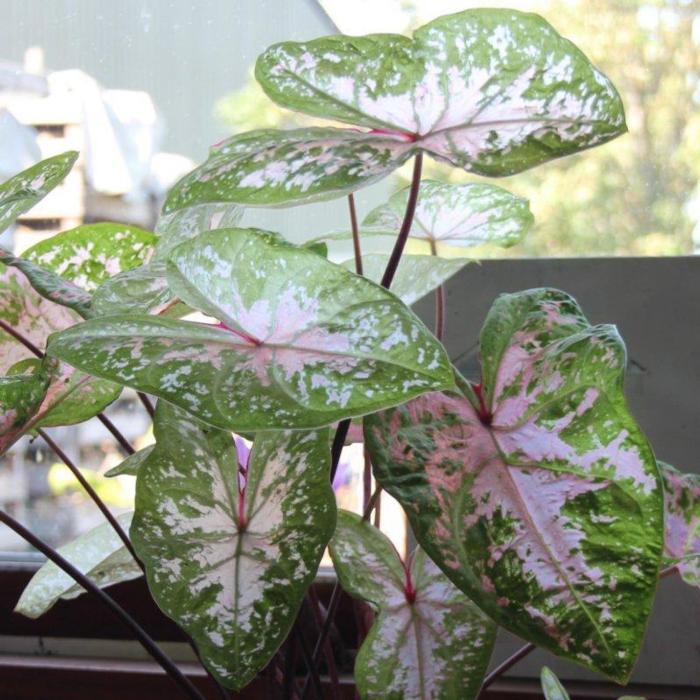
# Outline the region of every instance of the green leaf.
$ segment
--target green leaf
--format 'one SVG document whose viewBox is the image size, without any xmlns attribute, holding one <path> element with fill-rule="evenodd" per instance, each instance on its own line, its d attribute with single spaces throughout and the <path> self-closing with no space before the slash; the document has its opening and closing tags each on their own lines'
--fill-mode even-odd
<svg viewBox="0 0 700 700">
<path fill-rule="evenodd" d="M 162 211 L 167 213 L 195 204 L 226 201 L 253 206 L 275 207 L 335 198 L 368 185 L 384 177 L 404 163 L 415 150 L 410 142 L 394 136 L 376 135 L 345 129 L 311 127 L 286 131 L 259 130 L 232 137 L 214 152 L 205 163 L 184 177 L 170 191 Z"/>
<path fill-rule="evenodd" d="M 240 432 L 277 429 L 317 427 L 399 403 L 428 390 L 452 386 L 454 379 L 445 351 L 416 316 L 391 293 L 310 251 L 287 244 L 276 236 L 248 228 L 207 232 L 175 249 L 167 272 L 170 290 L 187 305 L 221 321 L 216 325 L 143 316 L 114 316 L 89 321 L 52 336 L 48 352 L 85 371 L 134 387 L 178 405 L 210 424 Z"/>
<path fill-rule="evenodd" d="M 53 358 L 46 358 L 35 375 L 26 379 L 27 397 L 21 398 L 21 392 L 15 393 L 6 381 L 3 403 L 5 411 L 16 410 L 16 414 L 10 425 L 5 425 L 0 438 L 0 455 L 23 434 L 34 427 L 72 424 L 90 418 L 118 397 L 121 387 L 113 383 L 77 372 L 66 364 L 57 364 Z M 31 286 L 27 278 L 17 268 L 4 268 L 0 267 L 0 317 L 34 345 L 43 352 L 49 333 L 72 326 L 79 319 L 73 312 L 38 295 Z M 0 376 L 8 374 L 20 361 L 37 358 L 32 352 L 12 336 L 0 330 Z M 30 416 L 26 411 L 38 392 L 36 381 L 40 376 L 49 380 L 43 400 Z M 18 402 L 13 408 L 9 404 L 11 393 Z"/>
<path fill-rule="evenodd" d="M 105 472 L 104 476 L 111 478 L 122 475 L 137 476 L 142 465 L 148 459 L 155 448 L 153 444 L 130 455 L 118 465 Z"/>
<path fill-rule="evenodd" d="M 207 427 L 175 407 L 159 401 L 155 420 L 156 448 L 140 467 L 137 480 L 136 513 L 130 532 L 137 552 L 146 566 L 149 587 L 158 605 L 191 635 L 206 666 L 226 686 L 241 689 L 263 668 L 288 634 L 307 589 L 313 579 L 335 525 L 335 502 L 329 482 L 329 430 L 310 432 L 281 432 L 258 435 L 247 463 L 239 466 L 231 434 Z"/>
<path fill-rule="evenodd" d="M 160 237 L 155 249 L 152 261 L 156 262 L 167 260 L 172 250 L 181 243 L 195 237 L 204 231 L 236 227 L 242 218 L 244 209 L 225 202 L 218 202 L 190 206 L 160 217 L 155 230 Z"/>
<path fill-rule="evenodd" d="M 331 36 L 303 43 L 287 42 L 271 46 L 256 62 L 256 77 L 269 97 L 284 107 L 361 126 L 402 137 L 437 158 L 482 175 L 497 176 L 513 174 L 546 161 L 608 141 L 626 131 L 622 103 L 614 87 L 571 42 L 561 37 L 546 21 L 537 15 L 502 9 L 476 9 L 442 17 L 418 29 L 411 38 L 388 34 L 359 37 Z"/>
<path fill-rule="evenodd" d="M 92 301 L 92 316 L 97 317 L 133 313 L 137 314 L 156 313 L 165 309 L 174 298 L 168 284 L 166 274 L 166 265 L 163 261 L 150 263 L 118 274 L 105 282 L 95 291 Z"/>
<path fill-rule="evenodd" d="M 541 670 L 540 678 L 545 700 L 570 700 L 570 697 L 557 677 L 548 667 L 544 666 Z"/>
<path fill-rule="evenodd" d="M 491 244 L 508 247 L 519 242 L 533 223 L 534 219 L 529 209 L 529 202 L 499 187 L 486 184 L 470 184 L 458 185 L 428 180 L 422 180 L 414 218 L 409 234 L 412 238 L 428 241 L 439 255 L 441 246 L 445 244 L 461 248 L 470 248 Z M 363 231 L 369 228 L 399 232 L 406 209 L 409 193 L 409 187 L 393 195 L 388 202 L 369 213 L 363 223 Z"/>
<path fill-rule="evenodd" d="M 38 371 L 14 374 L 8 376 L 0 377 L 0 437 L 14 433 L 19 430 L 35 415 L 43 400 L 51 380 L 51 374 L 42 370 L 40 362 Z"/>
<path fill-rule="evenodd" d="M 498 623 L 525 639 L 622 682 L 628 678 L 641 644 L 656 587 L 662 546 L 663 494 L 652 450 L 628 410 L 621 387 L 626 358 L 623 342 L 612 326 L 590 326 L 572 297 L 556 290 L 539 289 L 498 297 L 481 332 L 482 383 L 457 393 L 429 393 L 396 409 L 365 418 L 365 435 L 377 479 L 404 506 L 418 542 L 451 579 Z"/>
<path fill-rule="evenodd" d="M 467 264 L 468 260 L 460 258 L 446 259 L 432 256 L 414 255 L 403 254 L 391 286 L 391 291 L 407 305 L 411 305 L 443 284 Z M 381 280 L 389 259 L 388 255 L 371 254 L 362 256 L 363 268 L 363 275 L 370 280 L 377 282 Z M 343 266 L 353 271 L 355 267 L 355 260 L 344 261 Z"/>
<path fill-rule="evenodd" d="M 64 179 L 71 169 L 79 155 L 77 151 L 69 151 L 62 154 L 44 160 L 14 176 L 0 185 L 0 233 L 8 228 L 17 218 L 30 209 L 41 200 Z"/>
<path fill-rule="evenodd" d="M 80 536 L 68 544 L 58 549 L 60 554 L 96 584 L 102 588 L 137 578 L 142 575 L 140 568 L 110 524 L 105 522 Z M 53 607 L 59 599 L 67 600 L 75 598 L 84 593 L 84 589 L 50 560 L 36 572 L 23 592 L 15 611 L 35 620 Z M 123 528 L 127 529 L 131 523 L 133 512 L 118 515 L 117 520 Z"/>
<path fill-rule="evenodd" d="M 91 296 L 72 282 L 65 280 L 53 272 L 43 268 L 23 258 L 14 256 L 0 246 L 0 263 L 17 268 L 24 274 L 33 288 L 44 298 L 66 307 L 72 309 L 84 318 L 90 317 Z"/>
<path fill-rule="evenodd" d="M 659 462 L 659 466 L 664 485 L 665 499 L 665 527 L 664 566 L 675 566 L 685 582 L 700 588 L 700 475 L 680 472 L 669 465 Z"/>
<path fill-rule="evenodd" d="M 452 584 L 422 550 L 416 549 L 409 565 L 404 565 L 389 539 L 379 530 L 351 512 L 341 510 L 338 514 L 338 523 L 330 547 L 332 559 L 343 588 L 351 595 L 368 601 L 378 609 L 379 613 L 355 660 L 355 680 L 361 697 L 397 700 L 412 698 L 442 698 L 446 700 L 472 700 L 478 695 L 495 640 L 496 626 L 462 593 Z"/>
<path fill-rule="evenodd" d="M 86 224 L 60 233 L 36 244 L 24 253 L 23 257 L 34 263 L 50 270 L 89 292 L 93 291 L 104 282 L 120 272 L 134 268 L 144 263 L 158 239 L 155 234 L 132 225 L 106 222 Z"/>
</svg>

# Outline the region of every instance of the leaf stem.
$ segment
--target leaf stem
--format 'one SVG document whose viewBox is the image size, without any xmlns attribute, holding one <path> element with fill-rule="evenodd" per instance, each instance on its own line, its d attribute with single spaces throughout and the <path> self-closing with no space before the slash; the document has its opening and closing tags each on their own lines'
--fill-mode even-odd
<svg viewBox="0 0 700 700">
<path fill-rule="evenodd" d="M 359 275 L 363 275 L 363 270 L 362 257 L 358 224 L 354 196 L 352 192 L 348 196 L 348 200 L 351 223 L 353 245 L 356 273 Z"/>
<path fill-rule="evenodd" d="M 438 340 L 442 341 L 444 336 L 445 324 L 445 288 L 443 284 L 438 286 L 435 292 L 435 334 Z M 437 250 L 435 240 L 431 238 L 430 241 L 431 256 L 437 256 Z"/>
<path fill-rule="evenodd" d="M 137 394 L 140 400 L 146 411 L 151 419 L 153 419 L 155 415 L 155 411 L 154 407 L 149 398 L 145 393 L 139 391 Z"/>
<path fill-rule="evenodd" d="M 43 429 L 39 428 L 37 432 L 50 448 L 65 464 L 77 480 L 88 495 L 105 517 L 143 572 L 145 572 L 144 566 L 139 559 L 127 534 L 99 496 L 85 478 L 79 469 L 58 445 Z"/>
<path fill-rule="evenodd" d="M 392 282 L 399 264 L 412 225 L 420 187 L 420 181 L 421 177 L 423 156 L 422 152 L 418 152 L 414 159 L 414 167 L 406 209 L 400 230 L 385 271 L 381 281 L 381 285 L 388 289 Z"/>
<path fill-rule="evenodd" d="M 96 416 L 105 427 L 113 436 L 125 451 L 130 455 L 134 454 L 135 450 L 113 423 L 104 413 L 98 413 Z"/>
<path fill-rule="evenodd" d="M 206 700 L 192 683 L 139 624 L 117 603 L 91 580 L 64 558 L 54 549 L 33 534 L 7 513 L 0 509 L 0 521 L 38 550 L 89 592 L 95 596 L 119 618 L 133 633 L 144 648 L 159 664 L 170 677 L 180 688 L 186 696 L 192 700 Z"/>
<path fill-rule="evenodd" d="M 0 320 L 0 328 L 13 337 L 39 358 L 44 358 L 44 353 L 28 339 L 11 326 L 1 319 Z"/>
</svg>

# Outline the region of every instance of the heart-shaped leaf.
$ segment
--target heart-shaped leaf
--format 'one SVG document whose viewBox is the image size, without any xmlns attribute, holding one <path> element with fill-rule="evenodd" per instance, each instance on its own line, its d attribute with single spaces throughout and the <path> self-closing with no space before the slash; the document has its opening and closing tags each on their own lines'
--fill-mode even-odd
<svg viewBox="0 0 700 700">
<path fill-rule="evenodd" d="M 411 38 L 388 34 L 359 37 L 331 36 L 307 42 L 287 42 L 271 46 L 256 62 L 256 77 L 269 97 L 284 107 L 402 136 L 437 158 L 482 175 L 497 176 L 513 174 L 543 162 L 599 144 L 625 132 L 623 105 L 611 82 L 590 64 L 585 55 L 537 15 L 502 9 L 476 9 L 442 17 L 418 29 Z"/>
<path fill-rule="evenodd" d="M 15 256 L 0 246 L 0 263 L 17 268 L 24 274 L 34 290 L 44 298 L 71 309 L 75 311 L 84 318 L 90 317 L 90 310 L 91 298 L 89 294 L 73 283 L 60 277 L 55 273 L 39 266 L 23 258 Z"/>
<path fill-rule="evenodd" d="M 405 162 L 415 150 L 411 142 L 400 136 L 365 133 L 347 129 L 311 127 L 287 131 L 271 130 L 257 130 L 233 137 L 213 152 L 205 163 L 187 175 L 171 189 L 164 206 L 165 213 L 205 202 L 235 202 L 249 206 L 279 206 L 330 199 L 358 189 L 384 177 Z"/>
<path fill-rule="evenodd" d="M 239 466 L 232 434 L 202 425 L 181 410 L 159 401 L 155 421 L 156 447 L 140 467 L 137 480 L 136 513 L 130 532 L 137 552 L 146 566 L 149 588 L 160 607 L 192 636 L 204 663 L 222 684 L 238 689 L 247 684 L 272 656 L 288 634 L 307 588 L 313 579 L 335 525 L 335 502 L 329 482 L 329 430 L 259 434 L 247 461 Z"/>
<path fill-rule="evenodd" d="M 236 227 L 242 218 L 244 209 L 225 202 L 194 205 L 160 217 L 155 230 L 160 237 L 156 246 L 152 260 L 155 262 L 167 260 L 172 250 L 181 243 L 195 237 L 204 231 Z"/>
<path fill-rule="evenodd" d="M 34 263 L 52 271 L 89 292 L 93 291 L 112 276 L 143 264 L 151 252 L 158 238 L 155 234 L 132 225 L 104 222 L 87 224 L 60 233 L 36 244 L 24 253 L 23 257 Z"/>
<path fill-rule="evenodd" d="M 612 326 L 590 326 L 573 298 L 555 290 L 540 289 L 498 297 L 481 332 L 482 384 L 473 386 L 463 382 L 462 393 L 429 393 L 393 410 L 365 418 L 365 435 L 378 481 L 404 506 L 420 544 L 449 577 L 497 622 L 528 640 L 622 682 L 628 678 L 642 640 L 655 591 L 662 547 L 663 499 L 657 467 L 649 445 L 628 411 L 621 387 L 626 357 L 622 341 Z"/>
<path fill-rule="evenodd" d="M 123 383 L 181 406 L 212 425 L 243 432 L 261 430 L 316 427 L 399 403 L 428 390 L 453 386 L 454 377 L 444 350 L 419 319 L 391 293 L 306 249 L 296 247 L 264 232 L 247 229 L 208 231 L 174 250 L 167 278 L 172 292 L 189 306 L 220 320 L 218 326 L 144 316 L 96 318 L 52 336 L 48 352 L 87 372 Z"/>
<path fill-rule="evenodd" d="M 74 151 L 69 151 L 62 154 L 44 160 L 14 176 L 0 185 L 0 232 L 4 231 L 16 219 L 30 209 L 42 199 L 64 179 L 71 169 L 80 154 Z"/>
<path fill-rule="evenodd" d="M 541 686 L 544 694 L 545 700 L 570 700 L 570 697 L 565 689 L 557 677 L 548 667 L 544 666 L 541 670 L 540 674 Z"/>
<path fill-rule="evenodd" d="M 408 236 L 428 241 L 438 255 L 443 244 L 463 248 L 470 248 L 490 244 L 508 247 L 520 241 L 534 221 L 527 200 L 516 196 L 502 188 L 486 184 L 470 184 L 458 185 L 428 180 L 422 180 L 414 217 Z M 367 228 L 399 232 L 410 192 L 407 187 L 393 195 L 388 202 L 369 213 L 363 223 L 363 231 Z"/>
<path fill-rule="evenodd" d="M 694 586 L 700 587 L 700 475 L 680 472 L 667 464 L 659 463 L 664 486 L 665 498 L 665 545 L 664 550 L 665 566 L 675 566 L 685 582 Z"/>
<path fill-rule="evenodd" d="M 446 259 L 433 256 L 417 255 L 409 255 L 403 254 L 391 286 L 391 291 L 406 304 L 411 305 L 443 284 L 467 264 L 468 260 L 461 258 Z M 370 254 L 362 256 L 363 274 L 366 278 L 376 282 L 380 282 L 389 260 L 389 255 Z M 356 262 L 352 259 L 345 262 L 343 266 L 354 271 Z"/>
<path fill-rule="evenodd" d="M 15 417 L 0 437 L 0 455 L 23 434 L 34 427 L 70 424 L 83 421 L 99 412 L 118 397 L 121 388 L 114 383 L 82 374 L 65 364 L 56 365 L 55 359 L 45 359 L 41 367 L 25 378 L 28 396 L 23 398 L 15 394 L 18 403 L 13 407 L 6 403 L 10 398 L 10 394 L 4 393 L 5 410 L 16 410 Z M 72 326 L 79 318 L 67 308 L 50 302 L 36 293 L 25 276 L 17 268 L 0 268 L 0 318 L 40 350 L 44 351 L 48 334 Z M 34 354 L 22 343 L 0 329 L 0 376 L 7 375 L 18 362 L 35 358 Z M 31 416 L 27 415 L 29 395 L 35 396 L 37 378 L 43 381 L 47 376 L 49 380 L 44 398 Z M 19 421 L 20 414 L 25 418 Z"/>
<path fill-rule="evenodd" d="M 462 593 L 446 577 L 420 548 L 414 552 L 409 564 L 404 564 L 389 539 L 379 530 L 352 513 L 340 510 L 330 550 L 335 568 L 344 589 L 351 595 L 364 599 L 378 608 L 379 613 L 355 660 L 355 682 L 362 698 L 383 698 L 394 700 L 421 698 L 442 698 L 446 700 L 471 700 L 477 696 L 488 664 L 496 634 L 496 626 Z"/>
<path fill-rule="evenodd" d="M 122 582 L 137 578 L 142 575 L 142 571 L 110 524 L 104 522 L 57 550 L 61 555 L 99 586 L 103 588 Z M 24 590 L 14 611 L 33 619 L 37 618 L 49 610 L 60 599 L 74 599 L 86 591 L 54 563 L 48 561 L 34 575 Z M 133 512 L 127 512 L 116 517 L 122 528 L 127 529 L 132 521 Z"/>
</svg>

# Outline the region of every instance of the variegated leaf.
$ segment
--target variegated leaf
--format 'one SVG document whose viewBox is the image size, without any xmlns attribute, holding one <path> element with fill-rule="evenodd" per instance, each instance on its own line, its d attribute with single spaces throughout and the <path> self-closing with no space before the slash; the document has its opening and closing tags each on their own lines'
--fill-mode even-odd
<svg viewBox="0 0 700 700">
<path fill-rule="evenodd" d="M 211 231 L 181 245 L 173 252 L 168 272 L 169 287 L 181 301 L 220 321 L 215 325 L 135 315 L 94 319 L 52 336 L 48 351 L 82 370 L 120 382 L 179 405 L 210 424 L 242 432 L 277 429 L 316 427 L 399 403 L 428 390 L 453 386 L 454 378 L 445 351 L 415 315 L 388 291 L 331 263 L 307 249 L 298 248 L 265 233 L 247 228 Z"/>
<path fill-rule="evenodd" d="M 143 464 L 149 457 L 155 448 L 155 445 L 150 445 L 130 455 L 118 465 L 105 472 L 104 476 L 111 478 L 122 475 L 137 476 L 140 469 Z"/>
<path fill-rule="evenodd" d="M 71 169 L 80 154 L 74 151 L 69 151 L 62 154 L 44 160 L 14 176 L 0 185 L 0 233 L 8 228 L 13 221 L 30 209 L 41 200 L 64 179 Z"/>
<path fill-rule="evenodd" d="M 520 241 L 534 221 L 528 201 L 496 186 L 474 183 L 459 185 L 428 180 L 422 180 L 414 217 L 409 236 L 429 242 L 438 255 L 443 244 L 463 248 L 470 248 L 491 244 L 508 247 Z M 363 231 L 367 228 L 399 232 L 407 205 L 409 191 L 407 187 L 393 195 L 388 202 L 369 213 L 362 224 Z"/>
<path fill-rule="evenodd" d="M 51 373 L 42 366 L 39 360 L 34 366 L 23 371 L 6 376 L 0 376 L 0 439 L 8 433 L 13 434 L 22 428 L 35 414 L 39 408 L 45 396 L 51 380 Z"/>
<path fill-rule="evenodd" d="M 259 434 L 248 459 L 239 465 L 232 434 L 202 425 L 178 408 L 159 401 L 155 420 L 156 448 L 140 467 L 137 480 L 136 511 L 131 533 L 137 553 L 146 566 L 150 590 L 160 607 L 192 636 L 204 663 L 220 682 L 237 690 L 247 684 L 273 655 L 289 631 L 305 593 L 316 572 L 335 525 L 335 502 L 329 482 L 329 430 Z"/>
<path fill-rule="evenodd" d="M 122 582 L 137 578 L 142 575 L 142 571 L 110 524 L 103 523 L 57 550 L 61 555 L 99 586 L 103 588 Z M 35 620 L 53 607 L 61 599 L 65 600 L 74 599 L 86 591 L 54 563 L 48 561 L 36 572 L 23 592 L 15 611 Z M 134 513 L 129 512 L 116 517 L 122 528 L 128 529 Z"/>
<path fill-rule="evenodd" d="M 496 626 L 462 593 L 454 586 L 419 547 L 405 565 L 390 540 L 379 530 L 349 511 L 339 511 L 337 527 L 330 546 L 331 557 L 342 586 L 349 594 L 366 600 L 378 608 L 378 615 L 355 660 L 355 682 L 362 698 L 383 698 L 387 700 L 471 700 L 477 696 L 488 664 L 496 634 Z"/>
<path fill-rule="evenodd" d="M 132 225 L 104 222 L 91 224 L 86 224 L 60 233 L 38 243 L 25 252 L 22 256 L 30 261 L 57 274 L 89 292 L 93 291 L 112 276 L 143 264 L 152 251 L 157 239 L 155 234 Z"/>
<path fill-rule="evenodd" d="M 68 424 L 82 421 L 94 415 L 118 397 L 121 388 L 114 383 L 82 374 L 65 364 L 56 365 L 55 359 L 46 359 L 38 373 L 50 377 L 44 398 L 31 416 L 26 415 L 27 404 L 22 400 L 15 409 L 24 415 L 24 421 L 17 420 L 19 413 L 0 437 L 0 455 L 25 432 L 35 427 Z M 0 268 L 0 317 L 40 350 L 44 351 L 48 334 L 72 326 L 79 318 L 66 307 L 55 304 L 37 294 L 22 273 L 16 268 Z M 12 336 L 0 330 L 0 375 L 6 375 L 19 361 L 36 358 L 34 354 Z M 5 405 L 5 410 L 12 410 L 11 406 Z"/>
<path fill-rule="evenodd" d="M 685 582 L 691 585 L 700 587 L 700 475 L 680 472 L 667 464 L 659 463 L 665 491 L 665 544 L 664 548 L 665 566 L 675 566 Z"/>
<path fill-rule="evenodd" d="M 545 700 L 570 700 L 570 697 L 557 677 L 548 667 L 544 666 L 541 670 L 540 677 L 541 684 Z"/>
<path fill-rule="evenodd" d="M 55 273 L 39 266 L 21 257 L 15 256 L 0 246 L 0 263 L 17 268 L 23 273 L 36 292 L 46 299 L 72 309 L 85 319 L 90 316 L 91 297 L 87 292 L 73 283 L 60 277 Z"/>
<path fill-rule="evenodd" d="M 187 175 L 171 189 L 164 206 L 164 212 L 169 213 L 195 204 L 226 201 L 252 206 L 283 206 L 334 198 L 368 185 L 384 177 L 405 162 L 415 150 L 410 142 L 398 135 L 369 134 L 347 129 L 312 127 L 287 131 L 259 130 L 232 137 L 213 152 L 205 163 Z"/>
<path fill-rule="evenodd" d="M 499 176 L 516 173 L 539 163 L 605 142 L 625 131 L 623 105 L 614 87 L 571 42 L 561 37 L 546 21 L 537 15 L 502 9 L 476 9 L 441 17 L 418 29 L 411 38 L 388 34 L 359 37 L 331 36 L 307 42 L 287 42 L 271 46 L 256 62 L 256 77 L 269 97 L 284 107 L 369 128 L 383 134 L 402 137 L 437 158 L 482 175 Z"/>
<path fill-rule="evenodd" d="M 555 290 L 540 289 L 498 297 L 481 332 L 482 385 L 463 384 L 461 393 L 429 393 L 396 409 L 365 418 L 365 435 L 378 481 L 404 506 L 420 544 L 454 582 L 500 624 L 528 640 L 622 682 L 627 679 L 639 650 L 655 591 L 662 547 L 663 496 L 656 464 L 649 445 L 628 410 L 621 387 L 626 358 L 622 341 L 612 326 L 590 326 L 572 297 Z"/>
<path fill-rule="evenodd" d="M 236 227 L 240 222 L 244 209 L 226 202 L 194 205 L 160 217 L 154 231 L 161 236 L 156 245 L 152 261 L 156 262 L 167 260 L 171 252 L 177 245 L 206 231 Z"/>
<path fill-rule="evenodd" d="M 411 305 L 443 284 L 460 270 L 469 262 L 462 258 L 447 259 L 431 256 L 403 254 L 391 285 L 391 291 L 407 305 Z M 362 256 L 363 274 L 366 278 L 379 283 L 387 266 L 389 259 L 388 255 L 371 254 Z M 355 270 L 355 260 L 351 259 L 343 263 L 343 266 L 353 271 Z"/>
</svg>

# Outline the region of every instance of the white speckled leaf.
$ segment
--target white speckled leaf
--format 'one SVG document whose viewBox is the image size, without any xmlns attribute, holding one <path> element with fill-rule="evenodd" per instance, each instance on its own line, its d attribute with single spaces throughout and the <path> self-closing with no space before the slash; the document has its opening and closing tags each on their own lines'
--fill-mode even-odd
<svg viewBox="0 0 700 700">
<path fill-rule="evenodd" d="M 191 635 L 205 664 L 221 683 L 240 690 L 267 663 L 287 635 L 307 589 L 313 579 L 336 522 L 335 500 L 329 483 L 329 430 L 258 434 L 248 460 L 239 465 L 232 434 L 205 426 L 175 407 L 159 401 L 155 420 L 156 448 L 140 467 L 137 480 L 136 513 L 130 532 L 137 552 L 146 566 L 150 590 L 159 606 Z"/>
<path fill-rule="evenodd" d="M 207 161 L 182 179 L 171 189 L 164 206 L 165 213 L 200 203 L 228 201 L 251 206 L 284 206 L 333 198 L 349 193 L 383 178 L 406 161 L 415 150 L 410 142 L 399 136 L 363 133 L 355 130 L 313 127 L 286 131 L 259 130 L 232 137 L 211 153 Z"/>
<path fill-rule="evenodd" d="M 490 244 L 508 247 L 520 241 L 534 221 L 528 201 L 496 186 L 474 183 L 459 185 L 428 180 L 422 180 L 415 215 L 408 236 L 432 242 L 438 255 L 443 244 L 463 248 L 469 248 Z M 407 187 L 393 195 L 387 203 L 371 211 L 364 220 L 362 229 L 391 230 L 398 234 L 406 208 L 409 192 Z"/>
<path fill-rule="evenodd" d="M 141 265 L 151 253 L 158 238 L 155 234 L 132 225 L 106 222 L 83 225 L 60 233 L 33 246 L 23 254 L 26 259 L 57 274 L 89 292 L 93 291 L 101 284 L 118 273 Z"/>
<path fill-rule="evenodd" d="M 339 510 L 337 527 L 329 547 L 336 571 L 344 589 L 351 595 L 368 601 L 378 609 L 378 615 L 355 660 L 355 681 L 362 699 L 381 698 L 385 700 L 471 700 L 477 696 L 488 664 L 496 634 L 496 626 L 461 592 L 456 588 L 420 548 L 416 549 L 408 564 L 404 564 L 389 539 L 379 530 L 353 513 Z"/>
<path fill-rule="evenodd" d="M 541 684 L 545 700 L 570 700 L 570 697 L 557 677 L 548 667 L 544 666 L 541 670 L 540 676 Z"/>
<path fill-rule="evenodd" d="M 667 464 L 659 463 L 660 470 L 664 485 L 665 499 L 665 544 L 664 548 L 665 566 L 675 566 L 685 582 L 700 588 L 700 475 L 680 472 Z"/>
<path fill-rule="evenodd" d="M 50 368 L 42 366 L 40 361 L 26 360 L 19 363 L 13 367 L 11 376 L 0 376 L 0 440 L 8 433 L 12 435 L 22 428 L 36 413 L 43 400 L 52 378 Z M 23 371 L 15 371 L 18 366 L 26 363 L 30 365 Z"/>
<path fill-rule="evenodd" d="M 142 575 L 141 570 L 109 523 L 103 523 L 58 549 L 60 554 L 101 588 L 137 578 Z M 61 599 L 67 600 L 76 598 L 85 592 L 83 588 L 52 562 L 46 562 L 34 575 L 23 592 L 14 610 L 34 620 L 49 610 Z M 133 512 L 118 515 L 117 519 L 123 528 L 128 529 L 132 519 Z"/>
<path fill-rule="evenodd" d="M 77 372 L 71 367 L 65 364 L 56 365 L 55 360 L 47 359 L 39 372 L 50 377 L 45 396 L 36 410 L 30 416 L 26 414 L 27 403 L 23 400 L 15 409 L 24 415 L 24 420 L 18 420 L 19 414 L 6 426 L 0 439 L 0 455 L 25 432 L 34 427 L 69 424 L 82 421 L 94 415 L 118 397 L 121 389 L 118 385 Z M 0 317 L 41 350 L 45 349 L 48 334 L 71 326 L 79 319 L 75 313 L 38 295 L 23 274 L 16 268 L 3 268 L 0 264 Z M 13 337 L 0 330 L 0 376 L 7 374 L 12 367 L 22 360 L 35 359 L 35 355 Z M 11 410 L 8 404 L 4 410 Z"/>
<path fill-rule="evenodd" d="M 264 232 L 247 229 L 209 231 L 179 246 L 173 253 L 167 274 L 171 291 L 186 304 L 220 321 L 215 325 L 135 315 L 94 319 L 52 336 L 48 351 L 85 371 L 126 384 L 181 406 L 209 424 L 242 432 L 260 430 L 316 427 L 399 403 L 428 390 L 453 386 L 454 378 L 445 351 L 416 316 L 391 293 L 306 249 L 298 248 Z"/>
<path fill-rule="evenodd" d="M 403 254 L 391 286 L 391 291 L 407 305 L 411 305 L 424 296 L 433 291 L 462 269 L 469 261 L 462 258 L 447 259 L 432 256 Z M 363 275 L 369 279 L 376 282 L 380 281 L 389 261 L 389 255 L 370 254 L 363 256 Z M 342 264 L 353 272 L 355 269 L 355 260 L 351 259 Z"/>
<path fill-rule="evenodd" d="M 23 273 L 36 292 L 46 299 L 72 309 L 85 319 L 90 316 L 91 297 L 87 292 L 73 283 L 60 277 L 55 273 L 39 266 L 23 258 L 15 256 L 0 246 L 0 263 L 17 268 Z"/>
<path fill-rule="evenodd" d="M 571 42 L 563 38 L 541 17 L 513 10 L 477 9 L 441 17 L 415 31 L 412 38 L 388 34 L 355 37 L 333 36 L 302 43 L 286 42 L 269 47 L 257 60 L 256 77 L 269 97 L 285 107 L 362 126 L 410 139 L 415 147 L 424 149 L 437 158 L 482 175 L 498 176 L 516 173 L 539 163 L 605 142 L 625 131 L 622 103 L 614 87 Z"/>
<path fill-rule="evenodd" d="M 626 357 L 623 343 L 613 326 L 590 326 L 573 298 L 556 290 L 539 289 L 498 297 L 481 332 L 482 385 L 463 384 L 461 393 L 429 393 L 393 410 L 365 418 L 365 435 L 378 481 L 403 504 L 419 543 L 450 578 L 497 622 L 527 640 L 623 682 L 628 678 L 641 645 L 656 586 L 663 542 L 663 495 L 656 464 L 649 445 L 628 410 L 621 387 Z"/>
<path fill-rule="evenodd" d="M 40 201 L 66 177 L 80 154 L 74 151 L 69 151 L 62 154 L 44 160 L 14 176 L 0 185 L 0 233 L 6 229 L 16 219 Z"/>
</svg>

